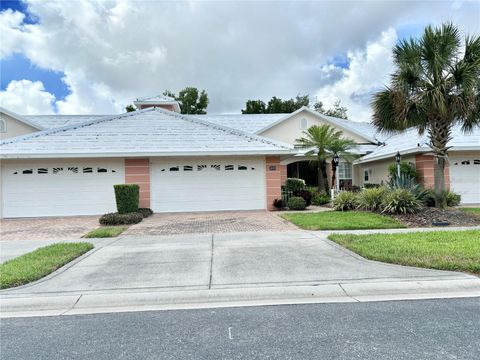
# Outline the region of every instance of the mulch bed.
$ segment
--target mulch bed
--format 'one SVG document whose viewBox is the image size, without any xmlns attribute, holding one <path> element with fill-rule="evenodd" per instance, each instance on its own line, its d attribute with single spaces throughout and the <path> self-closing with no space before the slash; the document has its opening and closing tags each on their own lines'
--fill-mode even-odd
<svg viewBox="0 0 480 360">
<path fill-rule="evenodd" d="M 444 209 L 430 208 L 430 207 L 414 214 L 407 214 L 391 215 L 395 218 L 410 227 L 433 227 L 432 222 L 437 221 L 445 221 L 449 223 L 449 226 L 473 226 L 480 225 L 480 218 L 457 209 Z"/>
</svg>

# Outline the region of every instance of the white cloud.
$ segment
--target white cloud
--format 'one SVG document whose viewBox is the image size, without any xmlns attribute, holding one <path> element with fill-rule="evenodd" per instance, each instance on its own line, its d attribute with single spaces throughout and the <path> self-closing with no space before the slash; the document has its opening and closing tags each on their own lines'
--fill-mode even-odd
<svg viewBox="0 0 480 360">
<path fill-rule="evenodd" d="M 267 100 L 272 96 L 291 97 L 299 93 L 313 93 L 324 87 L 333 89 L 346 98 L 343 103 L 368 92 L 369 82 L 376 81 L 379 72 L 388 71 L 380 61 L 369 67 L 370 74 L 361 68 L 352 68 L 349 73 L 323 67 L 336 55 L 350 53 L 352 63 L 374 64 L 368 56 L 378 58 L 374 45 L 387 46 L 378 36 L 385 30 L 411 24 L 422 24 L 452 19 L 470 31 L 479 31 L 478 18 L 479 2 L 456 3 L 454 7 L 448 2 L 254 2 L 167 2 L 122 0 L 102 1 L 26 0 L 28 12 L 40 21 L 35 24 L 23 24 L 24 14 L 8 10 L 0 13 L 0 30 L 3 36 L 0 56 L 4 57 L 14 53 L 22 53 L 38 67 L 63 72 L 72 94 L 56 104 L 60 112 L 117 112 L 137 97 L 157 94 L 165 89 L 178 90 L 186 86 L 196 86 L 207 91 L 210 98 L 209 112 L 239 111 L 247 99 L 256 98 Z M 356 93 L 341 92 L 341 88 L 360 80 L 366 82 L 363 86 L 354 83 Z M 364 118 L 364 107 L 356 108 L 358 101 L 351 101 L 351 114 L 358 110 Z M 338 82 L 339 77 L 351 79 Z"/>
<path fill-rule="evenodd" d="M 15 80 L 10 82 L 4 91 L 0 91 L 0 106 L 21 114 L 49 114 L 53 113 L 52 105 L 55 99 L 55 96 L 45 90 L 42 82 L 38 81 L 33 82 L 29 80 Z"/>
<path fill-rule="evenodd" d="M 391 49 L 395 44 L 397 40 L 397 35 L 394 29 L 389 29 L 381 34 L 380 38 L 375 41 L 367 43 L 366 48 L 362 50 L 358 50 L 348 53 L 349 66 L 345 69 L 332 65 L 324 66 L 322 70 L 328 78 L 331 73 L 341 74 L 340 78 L 331 84 L 324 86 L 317 91 L 316 95 L 318 99 L 322 101 L 327 108 L 332 106 L 336 100 L 341 100 L 343 105 L 349 109 L 348 113 L 353 120 L 361 121 L 366 121 L 370 120 L 371 110 L 369 105 L 372 94 L 382 88 L 383 84 L 387 84 L 392 67 Z"/>
</svg>

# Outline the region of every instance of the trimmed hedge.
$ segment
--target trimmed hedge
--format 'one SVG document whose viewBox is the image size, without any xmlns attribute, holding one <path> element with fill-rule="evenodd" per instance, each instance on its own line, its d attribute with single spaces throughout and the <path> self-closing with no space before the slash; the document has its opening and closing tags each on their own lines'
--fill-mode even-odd
<svg viewBox="0 0 480 360">
<path fill-rule="evenodd" d="M 305 182 L 303 179 L 295 178 L 287 178 L 285 182 L 285 188 L 290 191 L 295 192 L 305 189 Z"/>
<path fill-rule="evenodd" d="M 139 208 L 138 211 L 140 213 L 143 215 L 143 218 L 147 218 L 151 216 L 152 214 L 153 216 L 153 211 L 149 208 Z"/>
<path fill-rule="evenodd" d="M 142 213 L 136 212 L 125 214 L 113 213 L 109 213 L 105 214 L 100 217 L 99 222 L 102 225 L 125 225 L 136 224 L 142 221 L 143 217 Z"/>
<path fill-rule="evenodd" d="M 125 214 L 138 212 L 139 196 L 139 185 L 135 184 L 120 184 L 118 185 L 114 185 L 115 196 L 116 200 L 117 210 L 119 214 Z"/>
<path fill-rule="evenodd" d="M 290 210 L 305 210 L 306 206 L 306 202 L 302 197 L 298 197 L 294 196 L 295 197 L 292 197 L 288 200 L 287 205 Z"/>
</svg>

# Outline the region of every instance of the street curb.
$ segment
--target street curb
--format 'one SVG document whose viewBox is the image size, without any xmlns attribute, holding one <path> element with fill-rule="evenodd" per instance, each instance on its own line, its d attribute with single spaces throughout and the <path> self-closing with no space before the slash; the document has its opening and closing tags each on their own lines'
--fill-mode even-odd
<svg viewBox="0 0 480 360">
<path fill-rule="evenodd" d="M 434 280 L 404 280 L 389 282 L 346 282 L 313 286 L 275 287 L 172 291 L 128 292 L 116 293 L 84 293 L 79 295 L 65 294 L 59 294 L 32 296 L 1 296 L 0 301 L 0 318 L 40 316 L 51 316 L 138 311 L 164 310 L 229 307 L 297 304 L 359 302 L 471 297 L 480 297 L 480 278 L 473 278 Z"/>
</svg>

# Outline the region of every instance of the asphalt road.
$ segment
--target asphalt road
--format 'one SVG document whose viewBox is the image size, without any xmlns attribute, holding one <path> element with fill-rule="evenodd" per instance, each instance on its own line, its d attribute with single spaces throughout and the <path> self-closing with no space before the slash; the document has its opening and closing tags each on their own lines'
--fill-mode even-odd
<svg viewBox="0 0 480 360">
<path fill-rule="evenodd" d="M 297 305 L 146 312 L 34 318 L 1 319 L 1 359 L 8 359 L 247 359 L 453 359 L 480 359 L 480 298 L 465 299 L 398 301 L 393 302 Z"/>
</svg>

